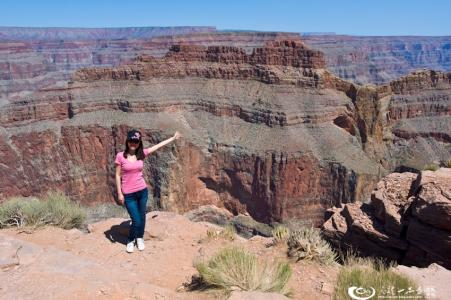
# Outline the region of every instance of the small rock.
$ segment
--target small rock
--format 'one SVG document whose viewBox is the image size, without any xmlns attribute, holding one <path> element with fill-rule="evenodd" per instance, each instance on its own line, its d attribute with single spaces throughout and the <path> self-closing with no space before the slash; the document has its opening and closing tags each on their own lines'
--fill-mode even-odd
<svg viewBox="0 0 451 300">
<path fill-rule="evenodd" d="M 330 283 L 321 282 L 321 287 L 320 291 L 322 294 L 331 295 L 333 294 L 334 290 L 334 289 L 333 285 L 329 284 Z"/>
</svg>

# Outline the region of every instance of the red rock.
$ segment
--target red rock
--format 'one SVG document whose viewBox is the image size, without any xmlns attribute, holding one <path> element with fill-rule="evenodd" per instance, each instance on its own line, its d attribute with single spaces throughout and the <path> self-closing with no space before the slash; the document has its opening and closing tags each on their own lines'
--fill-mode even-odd
<svg viewBox="0 0 451 300">
<path fill-rule="evenodd" d="M 436 171 L 423 171 L 418 179 L 420 190 L 413 209 L 413 215 L 423 222 L 431 225 L 437 228 L 445 230 L 451 230 L 451 168 L 441 168 Z"/>
<path fill-rule="evenodd" d="M 213 224 L 224 225 L 228 224 L 233 217 L 233 213 L 232 215 L 227 209 L 219 208 L 213 205 L 204 205 L 188 212 L 183 215 L 193 222 L 198 222 L 203 221 L 213 223 Z"/>
<path fill-rule="evenodd" d="M 406 238 L 411 244 L 423 250 L 426 254 L 426 258 L 419 257 L 416 259 L 420 260 L 427 261 L 419 266 L 425 266 L 432 262 L 435 262 L 449 269 L 451 268 L 451 258 L 450 254 L 451 244 L 451 234 L 449 230 L 442 230 L 432 226 L 424 224 L 419 221 L 415 218 L 411 218 L 408 226 Z"/>
<path fill-rule="evenodd" d="M 382 179 L 377 185 L 371 196 L 371 204 L 374 211 L 374 215 L 378 220 L 382 222 L 385 231 L 394 236 L 400 237 L 403 230 L 405 220 L 401 220 L 413 200 L 410 196 L 412 192 L 412 186 L 418 174 L 410 173 L 392 173 Z"/>
<path fill-rule="evenodd" d="M 426 266 L 433 262 L 440 264 L 447 268 L 451 268 L 451 232 L 448 226 L 450 215 L 448 194 L 451 168 L 442 168 L 437 171 L 424 171 L 417 175 L 410 173 L 392 173 L 381 180 L 372 194 L 372 200 L 370 204 L 347 203 L 343 208 L 337 208 L 330 218 L 323 225 L 324 236 L 335 246 L 344 250 L 352 248 L 357 250 L 363 255 L 384 257 L 408 265 Z"/>
</svg>

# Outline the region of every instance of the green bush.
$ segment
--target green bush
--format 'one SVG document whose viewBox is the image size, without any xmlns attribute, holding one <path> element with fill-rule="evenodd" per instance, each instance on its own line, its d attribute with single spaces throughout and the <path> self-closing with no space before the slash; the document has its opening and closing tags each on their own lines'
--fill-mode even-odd
<svg viewBox="0 0 451 300">
<path fill-rule="evenodd" d="M 300 229 L 293 231 L 290 235 L 287 242 L 288 248 L 288 256 L 295 259 L 296 261 L 303 260 L 313 260 L 321 263 L 327 265 L 329 265 L 336 261 L 337 257 L 336 253 L 332 249 L 330 245 L 321 237 L 320 230 L 312 227 L 305 227 Z"/>
<path fill-rule="evenodd" d="M 271 263 L 259 261 L 255 255 L 251 254 L 240 248 L 233 247 L 223 249 L 206 262 L 198 262 L 194 264 L 204 285 L 211 287 L 222 289 L 228 292 L 236 289 L 246 291 L 276 292 L 287 296 L 291 296 L 291 290 L 286 286 L 291 276 L 292 272 L 290 265 L 285 262 Z"/>
<path fill-rule="evenodd" d="M 36 198 L 30 198 L 30 199 L 18 197 L 13 198 L 0 205 L 0 228 L 17 226 L 18 227 L 26 226 L 37 227 L 47 225 L 51 225 L 67 229 L 76 228 L 80 228 L 84 222 L 86 215 L 85 211 L 78 204 L 73 202 L 61 192 L 57 191 L 52 191 L 47 193 L 43 201 Z"/>
<path fill-rule="evenodd" d="M 360 297 L 368 297 L 373 292 L 372 287 L 375 294 L 374 299 L 380 298 L 377 296 L 389 296 L 390 299 L 405 299 L 406 295 L 402 293 L 398 293 L 398 291 L 408 291 L 409 289 L 414 292 L 406 296 L 418 297 L 414 299 L 424 299 L 422 294 L 418 295 L 416 292 L 418 287 L 414 281 L 405 275 L 397 273 L 392 270 L 393 264 L 387 266 L 382 260 L 377 260 L 369 258 L 359 258 L 351 257 L 346 260 L 344 265 L 340 270 L 334 292 L 334 299 L 339 300 L 346 299 L 350 299 L 348 292 L 349 287 L 363 287 L 365 291 L 361 290 Z"/>
</svg>

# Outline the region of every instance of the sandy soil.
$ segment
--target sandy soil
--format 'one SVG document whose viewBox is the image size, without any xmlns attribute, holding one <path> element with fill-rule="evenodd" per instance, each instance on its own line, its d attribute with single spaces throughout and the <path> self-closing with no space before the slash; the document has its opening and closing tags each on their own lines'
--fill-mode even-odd
<svg viewBox="0 0 451 300">
<path fill-rule="evenodd" d="M 217 227 L 208 223 L 195 223 L 177 214 L 165 212 L 152 212 L 147 214 L 146 235 L 146 249 L 141 252 L 135 248 L 135 252 L 130 254 L 125 252 L 125 236 L 120 233 L 128 221 L 124 219 L 110 219 L 89 225 L 91 233 L 84 233 L 76 229 L 70 230 L 48 227 L 30 233 L 24 230 L 6 229 L 0 231 L 1 256 L 0 291 L 0 299 L 22 298 L 33 299 L 85 299 L 98 298 L 121 299 L 206 299 L 227 298 L 227 296 L 214 292 L 187 292 L 182 285 L 191 281 L 191 277 L 197 273 L 192 263 L 196 259 L 207 258 L 223 247 L 234 245 L 241 246 L 265 259 L 286 259 L 286 246 L 265 247 L 272 239 L 260 237 L 255 237 L 249 240 L 239 237 L 233 241 L 221 239 L 206 239 L 208 229 Z M 294 299 L 330 299 L 333 288 L 333 284 L 338 272 L 338 266 L 326 267 L 311 263 L 293 263 L 293 275 L 289 284 L 294 292 Z"/>
</svg>

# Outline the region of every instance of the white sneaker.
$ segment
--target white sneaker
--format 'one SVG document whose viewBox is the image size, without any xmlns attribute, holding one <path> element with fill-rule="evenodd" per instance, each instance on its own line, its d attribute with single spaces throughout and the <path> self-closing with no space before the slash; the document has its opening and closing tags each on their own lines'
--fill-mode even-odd
<svg viewBox="0 0 451 300">
<path fill-rule="evenodd" d="M 134 250 L 134 241 L 130 241 L 132 242 L 127 243 L 126 250 L 128 253 L 132 253 Z"/>
<path fill-rule="evenodd" d="M 144 240 L 143 238 L 137 238 L 137 244 L 138 250 L 142 251 L 143 250 L 145 249 Z"/>
</svg>

